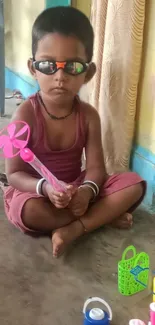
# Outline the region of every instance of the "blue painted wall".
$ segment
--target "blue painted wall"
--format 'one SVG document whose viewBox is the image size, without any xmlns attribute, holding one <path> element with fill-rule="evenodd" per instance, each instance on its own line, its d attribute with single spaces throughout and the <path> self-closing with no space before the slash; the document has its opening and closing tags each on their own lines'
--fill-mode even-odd
<svg viewBox="0 0 155 325">
<path fill-rule="evenodd" d="M 46 0 L 46 8 L 60 6 L 69 6 L 71 4 L 71 0 Z"/>
<path fill-rule="evenodd" d="M 39 88 L 37 82 L 30 77 L 15 73 L 13 71 L 6 67 L 5 70 L 5 88 L 7 88 L 11 90 L 15 90 L 16 89 L 21 91 L 21 92 L 25 99 L 26 98 L 39 90 Z"/>
<path fill-rule="evenodd" d="M 147 181 L 147 190 L 145 198 L 143 202 L 144 205 L 149 212 L 154 213 L 155 213 L 155 155 L 150 151 L 138 145 L 137 145 L 133 148 L 131 158 L 131 169 L 140 175 L 143 179 Z"/>
</svg>

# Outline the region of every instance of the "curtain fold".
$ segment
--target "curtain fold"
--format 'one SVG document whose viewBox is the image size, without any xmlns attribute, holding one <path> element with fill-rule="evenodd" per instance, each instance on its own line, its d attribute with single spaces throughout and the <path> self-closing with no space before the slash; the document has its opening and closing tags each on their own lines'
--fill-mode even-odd
<svg viewBox="0 0 155 325">
<path fill-rule="evenodd" d="M 136 108 L 137 93 L 140 70 L 142 50 L 145 15 L 145 0 L 92 0 L 91 22 L 94 28 L 95 35 L 94 56 L 93 60 L 97 65 L 97 74 L 87 87 L 88 97 L 89 102 L 98 109 L 101 119 L 103 145 L 105 161 L 107 170 L 110 174 L 118 171 L 122 171 L 128 168 L 134 132 Z"/>
</svg>

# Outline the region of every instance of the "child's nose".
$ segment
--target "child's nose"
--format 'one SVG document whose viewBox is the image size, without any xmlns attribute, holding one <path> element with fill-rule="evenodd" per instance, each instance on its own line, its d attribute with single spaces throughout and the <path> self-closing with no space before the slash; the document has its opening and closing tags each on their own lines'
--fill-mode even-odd
<svg viewBox="0 0 155 325">
<path fill-rule="evenodd" d="M 66 74 L 62 68 L 58 69 L 58 70 L 55 74 L 55 80 L 58 81 L 65 81 L 67 78 Z"/>
</svg>

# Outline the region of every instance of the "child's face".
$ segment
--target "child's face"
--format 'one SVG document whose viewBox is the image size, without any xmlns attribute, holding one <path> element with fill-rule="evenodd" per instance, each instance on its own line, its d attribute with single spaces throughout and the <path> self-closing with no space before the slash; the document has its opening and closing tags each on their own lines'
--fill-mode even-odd
<svg viewBox="0 0 155 325">
<path fill-rule="evenodd" d="M 41 91 L 49 97 L 54 100 L 59 101 L 64 100 L 64 94 L 66 100 L 72 99 L 79 91 L 82 85 L 90 80 L 93 76 L 95 72 L 95 64 L 90 64 L 86 72 L 75 76 L 73 76 L 67 73 L 62 69 L 59 69 L 56 73 L 48 75 L 44 74 L 40 71 L 36 70 L 32 67 L 32 61 L 29 61 L 29 67 L 31 72 L 37 80 L 39 84 Z M 65 36 L 61 34 L 57 33 L 52 33 L 45 36 L 38 42 L 38 46 L 35 58 L 36 61 L 51 61 L 53 60 L 58 62 L 61 61 L 66 61 L 70 60 L 75 61 L 82 61 L 83 63 L 87 63 L 87 59 L 85 49 L 83 44 L 79 40 L 74 37 L 70 36 Z"/>
</svg>

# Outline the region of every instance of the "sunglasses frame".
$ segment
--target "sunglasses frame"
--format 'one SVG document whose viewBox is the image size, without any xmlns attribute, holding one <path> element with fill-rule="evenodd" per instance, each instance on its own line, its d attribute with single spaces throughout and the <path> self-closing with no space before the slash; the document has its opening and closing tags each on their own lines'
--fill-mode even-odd
<svg viewBox="0 0 155 325">
<path fill-rule="evenodd" d="M 59 69 L 63 69 L 65 72 L 66 73 L 72 76 L 77 76 L 87 71 L 89 64 L 90 63 L 86 63 L 79 60 L 75 61 L 71 60 L 65 61 L 46 60 L 43 60 L 37 61 L 33 59 L 32 58 L 33 64 L 33 66 L 36 70 L 46 75 L 52 75 L 56 73 Z M 72 63 L 70 62 L 74 62 L 82 64 L 83 68 L 84 68 L 82 72 L 75 74 L 70 73 L 65 70 L 65 65 L 68 63 Z M 50 73 L 45 73 L 41 71 L 40 71 L 39 66 L 39 64 L 42 62 L 50 62 L 56 64 L 56 68 L 54 72 Z"/>
</svg>

